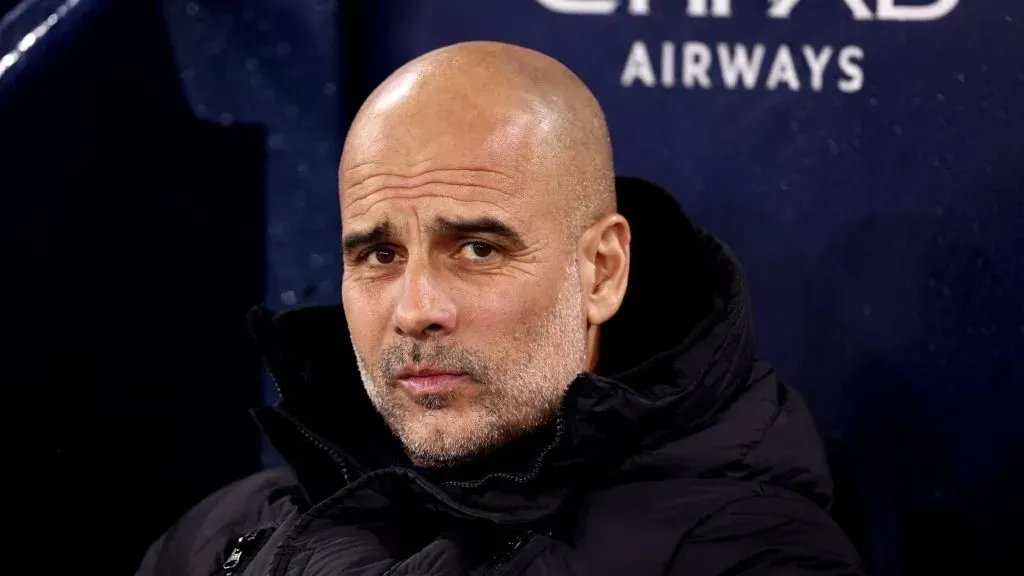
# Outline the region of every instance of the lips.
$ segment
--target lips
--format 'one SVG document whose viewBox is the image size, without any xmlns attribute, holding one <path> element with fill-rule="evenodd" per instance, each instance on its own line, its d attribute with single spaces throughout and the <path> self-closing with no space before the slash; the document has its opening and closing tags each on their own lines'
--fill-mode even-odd
<svg viewBox="0 0 1024 576">
<path fill-rule="evenodd" d="M 406 367 L 399 371 L 397 375 L 398 384 L 414 395 L 440 394 L 451 391 L 457 387 L 466 375 L 434 367 L 424 367 Z"/>
</svg>

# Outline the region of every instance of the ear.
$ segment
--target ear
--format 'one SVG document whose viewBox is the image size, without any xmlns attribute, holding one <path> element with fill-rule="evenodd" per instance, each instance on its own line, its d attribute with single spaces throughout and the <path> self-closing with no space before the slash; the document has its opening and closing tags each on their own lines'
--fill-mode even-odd
<svg viewBox="0 0 1024 576">
<path fill-rule="evenodd" d="M 594 326 L 604 323 L 618 311 L 624 297 L 627 286 L 630 261 L 630 248 L 631 234 L 628 222 L 621 214 L 613 214 L 603 218 L 592 225 L 580 236 L 577 255 L 580 265 L 580 278 L 588 324 Z"/>
</svg>

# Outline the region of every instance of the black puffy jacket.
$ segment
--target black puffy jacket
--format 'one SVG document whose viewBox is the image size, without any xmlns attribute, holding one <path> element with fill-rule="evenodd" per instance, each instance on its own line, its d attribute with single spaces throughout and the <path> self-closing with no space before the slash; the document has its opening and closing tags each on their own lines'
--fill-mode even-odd
<svg viewBox="0 0 1024 576">
<path fill-rule="evenodd" d="M 770 366 L 755 359 L 752 317 L 742 272 L 730 251 L 712 236 L 692 226 L 670 195 L 641 180 L 619 179 L 619 208 L 633 227 L 632 267 L 626 299 L 618 314 L 603 328 L 599 369 L 574 381 L 558 415 L 547 426 L 479 461 L 451 471 L 414 469 L 367 399 L 357 374 L 340 307 L 314 307 L 277 315 L 258 308 L 250 316 L 255 336 L 282 394 L 278 404 L 254 413 L 265 433 L 290 466 L 248 477 L 214 494 L 191 510 L 149 549 L 138 575 L 330 575 L 578 574 L 583 575 L 860 574 L 858 555 L 827 513 L 832 487 L 821 444 L 808 410 L 795 390 L 779 382 Z"/>
</svg>

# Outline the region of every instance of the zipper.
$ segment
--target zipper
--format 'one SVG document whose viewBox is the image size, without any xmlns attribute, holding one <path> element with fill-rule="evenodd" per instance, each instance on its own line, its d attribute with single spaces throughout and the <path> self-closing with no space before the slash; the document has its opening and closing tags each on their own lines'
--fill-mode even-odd
<svg viewBox="0 0 1024 576">
<path fill-rule="evenodd" d="M 558 446 L 562 439 L 565 427 L 563 414 L 561 410 L 556 414 L 556 430 L 555 435 L 551 443 L 543 449 L 536 459 L 534 466 L 531 471 L 525 474 L 514 474 L 499 472 L 489 474 L 478 480 L 472 481 L 451 481 L 443 482 L 443 485 L 465 488 L 476 488 L 493 478 L 500 478 L 514 481 L 521 484 L 525 484 L 532 480 L 538 475 L 546 457 L 549 452 Z"/>
<path fill-rule="evenodd" d="M 291 415 L 281 411 L 281 414 L 296 428 L 299 433 L 315 446 L 319 449 L 327 453 L 334 462 L 340 466 L 345 483 L 350 485 L 351 481 L 348 465 L 338 452 L 295 420 Z M 282 397 L 283 393 L 277 380 L 273 373 L 268 370 L 270 376 L 280 397 Z"/>
<path fill-rule="evenodd" d="M 340 466 L 345 483 L 350 485 L 351 481 L 348 466 L 338 452 L 319 439 L 311 432 L 290 418 L 288 418 L 303 436 L 315 446 L 324 451 L 330 456 L 332 460 Z"/>
<path fill-rule="evenodd" d="M 485 573 L 485 576 L 492 576 L 498 572 L 504 566 L 514 558 L 516 554 L 535 534 L 531 529 L 518 534 L 514 539 L 509 540 L 505 547 L 498 553 L 492 557 L 493 567 Z"/>
<path fill-rule="evenodd" d="M 254 529 L 239 537 L 224 563 L 222 564 L 223 576 L 234 576 L 241 573 L 252 560 L 255 556 L 261 546 L 265 529 Z"/>
</svg>

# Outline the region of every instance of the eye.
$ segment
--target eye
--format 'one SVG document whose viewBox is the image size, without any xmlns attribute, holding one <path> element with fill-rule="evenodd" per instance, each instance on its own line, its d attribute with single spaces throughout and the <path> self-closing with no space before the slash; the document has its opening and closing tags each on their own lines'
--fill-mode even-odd
<svg viewBox="0 0 1024 576">
<path fill-rule="evenodd" d="M 370 264 L 377 265 L 387 265 L 392 263 L 396 259 L 396 254 L 394 250 L 386 247 L 379 247 L 371 250 L 367 253 L 365 257 Z"/>
<path fill-rule="evenodd" d="M 460 251 L 461 256 L 474 261 L 480 261 L 488 259 L 497 252 L 497 249 L 492 245 L 482 242 L 473 242 L 463 245 Z"/>
</svg>

